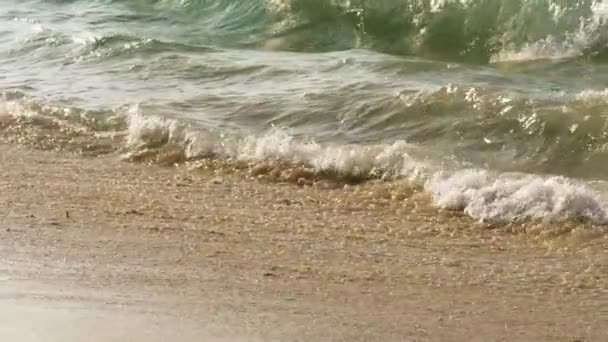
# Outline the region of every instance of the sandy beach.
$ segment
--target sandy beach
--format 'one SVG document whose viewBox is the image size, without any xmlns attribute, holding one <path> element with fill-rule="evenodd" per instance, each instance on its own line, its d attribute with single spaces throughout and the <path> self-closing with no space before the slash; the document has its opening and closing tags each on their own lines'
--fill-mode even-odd
<svg viewBox="0 0 608 342">
<path fill-rule="evenodd" d="M 61 0 L 0 1 L 0 342 L 295 341 L 437 341 L 608 342 L 608 0 L 479 0 Z"/>
<path fill-rule="evenodd" d="M 149 341 L 153 340 L 306 341 L 605 341 L 608 337 L 608 258 L 605 234 L 569 231 L 563 234 L 522 233 L 506 227 L 491 229 L 466 218 L 446 220 L 441 212 L 424 206 L 425 199 L 413 195 L 401 202 L 385 201 L 377 194 L 388 193 L 394 185 L 361 185 L 344 188 L 323 188 L 255 179 L 239 172 L 218 172 L 217 168 L 168 167 L 124 162 L 115 154 L 87 157 L 6 143 L 0 146 L 1 269 L 0 338 L 5 341 Z"/>
</svg>

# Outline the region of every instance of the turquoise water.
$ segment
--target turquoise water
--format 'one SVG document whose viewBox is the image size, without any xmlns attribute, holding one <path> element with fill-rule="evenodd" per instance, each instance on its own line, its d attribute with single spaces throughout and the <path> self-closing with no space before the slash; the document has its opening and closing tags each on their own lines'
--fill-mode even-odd
<svg viewBox="0 0 608 342">
<path fill-rule="evenodd" d="M 466 209 L 472 216 L 504 219 L 541 218 L 564 213 L 603 222 L 607 217 L 600 199 L 608 173 L 608 31 L 604 19 L 607 5 L 600 1 L 498 0 L 442 1 L 418 0 L 371 1 L 291 0 L 32 0 L 14 1 L 0 0 L 0 87 L 4 111 L 17 115 L 51 116 L 82 123 L 82 117 L 94 118 L 94 131 L 127 131 L 129 147 L 174 142 L 194 156 L 261 160 L 278 159 L 356 176 L 414 179 L 435 195 L 438 205 Z"/>
</svg>

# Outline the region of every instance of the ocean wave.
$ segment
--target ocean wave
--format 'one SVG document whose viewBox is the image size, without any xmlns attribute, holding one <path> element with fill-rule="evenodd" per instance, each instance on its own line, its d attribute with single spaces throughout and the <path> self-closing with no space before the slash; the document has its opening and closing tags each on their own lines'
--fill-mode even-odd
<svg viewBox="0 0 608 342">
<path fill-rule="evenodd" d="M 15 28 L 19 35 L 15 42 L 7 52 L 9 57 L 16 57 L 32 59 L 32 63 L 59 61 L 65 64 L 77 62 L 92 62 L 105 61 L 116 58 L 127 58 L 135 56 L 148 56 L 156 54 L 179 53 L 194 53 L 201 54 L 218 51 L 212 47 L 191 42 L 181 42 L 177 40 L 165 40 L 142 34 L 127 33 L 99 32 L 79 29 L 71 31 L 59 26 L 45 23 L 25 21 L 18 21 L 18 25 L 26 25 Z"/>
<path fill-rule="evenodd" d="M 325 180 L 346 184 L 356 184 L 373 181 L 392 182 L 406 182 L 410 188 L 427 193 L 435 207 L 463 213 L 484 223 L 499 224 L 536 221 L 551 222 L 567 221 L 586 222 L 602 225 L 608 224 L 608 205 L 603 196 L 586 183 L 559 176 L 548 176 L 519 173 L 506 173 L 447 164 L 443 161 L 424 157 L 420 146 L 401 140 L 390 143 L 364 144 L 347 144 L 323 143 L 296 138 L 283 129 L 273 128 L 264 134 L 244 135 L 240 133 L 211 129 L 173 119 L 143 115 L 137 105 L 126 111 L 119 109 L 112 112 L 99 113 L 58 106 L 43 105 L 17 93 L 10 95 L 5 94 L 0 117 L 0 131 L 17 136 L 12 141 L 23 143 L 31 142 L 46 149 L 70 148 L 79 151 L 85 150 L 106 153 L 120 152 L 126 160 L 139 161 L 145 160 L 168 163 L 203 160 L 214 160 L 236 165 L 241 165 L 259 175 L 272 175 L 278 179 L 307 184 Z"/>
<path fill-rule="evenodd" d="M 423 175 L 424 164 L 416 161 L 408 154 L 408 144 L 401 140 L 390 145 L 323 145 L 313 141 L 303 142 L 297 140 L 283 130 L 275 129 L 261 136 L 242 136 L 201 129 L 193 130 L 175 120 L 144 116 L 132 111 L 129 115 L 129 131 L 127 143 L 134 151 L 168 145 L 179 146 L 187 159 L 210 157 L 249 162 L 275 161 L 281 164 L 304 165 L 318 173 L 331 174 L 353 180 L 388 179 L 405 178 L 415 180 Z"/>
<path fill-rule="evenodd" d="M 406 180 L 413 186 L 427 192 L 432 196 L 434 205 L 440 208 L 461 211 L 473 218 L 483 222 L 500 224 L 517 222 L 538 221 L 552 222 L 563 221 L 584 221 L 603 225 L 608 223 L 608 206 L 598 193 L 582 183 L 567 178 L 535 175 L 493 173 L 487 170 L 467 169 L 443 170 L 436 162 L 416 160 L 410 153 L 415 147 L 403 141 L 387 144 L 345 146 L 298 141 L 284 131 L 275 129 L 264 135 L 242 137 L 207 131 L 193 131 L 173 120 L 146 117 L 136 113 L 130 113 L 128 145 L 133 149 L 130 155 L 141 149 L 156 148 L 166 145 L 178 146 L 187 159 L 208 158 L 220 158 L 238 162 L 271 163 L 269 167 L 302 166 L 310 174 L 320 176 L 327 175 L 349 181 L 363 181 L 376 179 L 388 181 Z"/>
<path fill-rule="evenodd" d="M 496 1 L 424 0 L 381 1 L 329 1 L 275 0 L 268 2 L 278 20 L 276 32 L 280 32 L 281 40 L 271 40 L 274 48 L 296 49 L 369 48 L 388 53 L 431 57 L 442 59 L 484 63 L 505 61 L 568 58 L 587 56 L 597 59 L 603 59 L 607 53 L 606 16 L 601 1 L 586 0 L 570 1 Z"/>
<path fill-rule="evenodd" d="M 139 55 L 148 57 L 156 53 L 164 54 L 177 52 L 182 53 L 208 53 L 217 51 L 210 47 L 197 45 L 163 41 L 157 39 L 123 35 L 106 35 L 98 37 L 92 36 L 88 38 L 78 54 L 74 59 L 76 61 L 87 61 L 100 59 L 121 58 L 129 57 L 135 55 Z"/>
<path fill-rule="evenodd" d="M 111 1 L 112 9 L 102 16 L 109 23 L 126 27 L 119 30 L 114 26 L 89 42 L 93 52 L 104 52 L 103 46 L 113 46 L 113 52 L 101 55 L 111 57 L 121 53 L 128 54 L 137 46 L 192 50 L 203 47 L 270 49 L 310 52 L 347 50 L 357 48 L 369 49 L 386 53 L 472 63 L 481 63 L 586 57 L 592 60 L 603 61 L 608 57 L 607 9 L 601 0 L 546 1 L 526 0 L 505 1 L 501 0 L 475 1 L 453 0 L 277 0 L 185 1 L 179 0 L 157 1 L 127 1 Z M 102 3 L 92 2 L 91 14 L 98 16 Z M 39 36 L 51 43 L 58 38 Z M 91 26 L 91 32 L 99 32 L 97 26 Z"/>
<path fill-rule="evenodd" d="M 426 184 L 425 188 L 430 191 L 437 206 L 448 209 L 461 210 L 468 215 L 483 222 L 495 223 L 516 222 L 539 220 L 552 222 L 562 220 L 589 221 L 600 224 L 608 224 L 608 206 L 598 195 L 585 186 L 563 177 L 545 177 L 529 175 L 494 175 L 484 170 L 461 170 L 447 175 L 440 174 L 436 175 Z"/>
</svg>

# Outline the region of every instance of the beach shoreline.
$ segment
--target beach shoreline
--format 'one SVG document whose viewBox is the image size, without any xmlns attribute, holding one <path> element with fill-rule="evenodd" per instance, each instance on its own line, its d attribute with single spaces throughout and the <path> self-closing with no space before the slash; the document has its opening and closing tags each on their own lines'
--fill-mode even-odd
<svg viewBox="0 0 608 342">
<path fill-rule="evenodd" d="M 599 0 L 546 1 L 360 0 L 57 1 L 31 0 L 0 2 L 0 341 L 602 341 L 608 341 L 608 33 L 608 5 Z"/>
<path fill-rule="evenodd" d="M 593 244 L 545 238 L 530 241 L 518 234 L 490 230 L 463 216 L 461 224 L 441 219 L 441 212 L 424 209 L 413 214 L 415 204 L 396 206 L 366 194 L 365 184 L 358 189 L 322 189 L 290 183 L 269 182 L 204 168 L 150 166 L 122 161 L 116 153 L 87 158 L 63 151 L 42 151 L 26 146 L 3 142 L 0 146 L 0 208 L 3 297 L 0 306 L 3 317 L 19 311 L 11 319 L 12 332 L 0 329 L 2 339 L 33 330 L 44 340 L 77 340 L 79 326 L 69 325 L 76 311 L 93 327 L 85 335 L 94 340 L 150 340 L 144 334 L 150 325 L 179 340 L 190 341 L 206 334 L 215 340 L 309 340 L 550 341 L 600 341 L 608 338 L 606 236 L 595 237 Z M 123 329 L 116 329 L 117 336 L 96 335 L 94 323 L 101 313 L 107 317 L 124 317 L 108 321 L 108 328 L 121 321 Z M 40 324 L 47 316 L 66 317 L 50 329 Z M 125 324 L 136 319 L 142 324 Z"/>
</svg>

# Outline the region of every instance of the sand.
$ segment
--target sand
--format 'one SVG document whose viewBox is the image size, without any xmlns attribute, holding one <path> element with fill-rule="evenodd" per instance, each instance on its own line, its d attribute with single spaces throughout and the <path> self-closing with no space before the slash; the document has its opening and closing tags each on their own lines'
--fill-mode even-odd
<svg viewBox="0 0 608 342">
<path fill-rule="evenodd" d="M 452 213 L 443 213 L 425 205 L 424 195 L 413 194 L 395 201 L 396 184 L 317 187 L 259 179 L 243 172 L 226 172 L 215 167 L 159 166 L 125 162 L 115 153 L 86 158 L 66 151 L 43 151 L 13 143 L 0 144 L 0 341 L 7 341 L 503 341 L 608 341 L 608 271 L 607 234 L 601 229 L 570 228 L 546 226 L 488 227 Z"/>
</svg>

